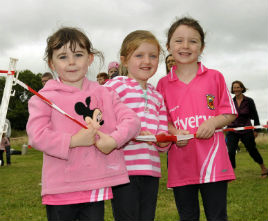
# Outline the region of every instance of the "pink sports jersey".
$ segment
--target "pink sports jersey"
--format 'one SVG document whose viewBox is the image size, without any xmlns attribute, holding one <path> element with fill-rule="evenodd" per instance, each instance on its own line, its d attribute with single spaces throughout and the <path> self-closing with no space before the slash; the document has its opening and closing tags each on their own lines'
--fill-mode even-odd
<svg viewBox="0 0 268 221">
<path fill-rule="evenodd" d="M 58 194 L 54 194 L 44 195 L 42 198 L 42 204 L 47 205 L 61 205 L 76 204 L 81 203 L 96 202 L 101 201 L 108 200 L 113 198 L 111 187 L 104 187 L 106 188 L 101 188 L 96 190 L 82 191 L 66 193 Z"/>
<path fill-rule="evenodd" d="M 163 95 L 167 108 L 169 121 L 173 122 L 176 128 L 186 130 L 194 134 L 202 122 L 208 118 L 223 114 L 237 114 L 232 98 L 227 88 L 223 75 L 216 70 L 208 69 L 199 62 L 199 68 L 196 77 L 190 83 L 186 84 L 179 80 L 175 72 L 176 67 L 174 66 L 170 73 L 159 81 L 157 88 Z M 168 155 L 168 187 L 173 187 L 194 184 L 214 182 L 225 180 L 231 180 L 236 179 L 230 162 L 223 132 L 218 132 L 208 139 L 191 139 L 186 146 L 179 148 L 174 144 L 171 148 Z"/>
<path fill-rule="evenodd" d="M 167 124 L 167 116 L 166 109 L 162 95 L 154 89 L 153 85 L 147 84 L 147 90 L 143 90 L 139 83 L 135 80 L 124 76 L 119 76 L 108 81 L 104 86 L 112 89 L 117 92 L 122 102 L 136 112 L 139 117 L 141 121 L 141 131 L 150 131 L 153 135 L 163 132 L 167 133 L 168 129 Z M 157 177 L 161 177 L 161 168 L 160 159 L 159 155 L 158 150 L 165 150 L 168 148 L 159 148 L 154 145 L 150 145 L 144 142 L 134 142 L 130 141 L 124 148 L 124 155 L 127 168 L 129 175 L 147 175 Z"/>
</svg>

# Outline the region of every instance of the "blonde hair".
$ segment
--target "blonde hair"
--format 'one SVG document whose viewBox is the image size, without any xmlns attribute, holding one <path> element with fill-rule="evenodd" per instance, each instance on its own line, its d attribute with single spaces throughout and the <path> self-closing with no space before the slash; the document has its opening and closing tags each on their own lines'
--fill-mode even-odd
<svg viewBox="0 0 268 221">
<path fill-rule="evenodd" d="M 123 41 L 120 51 L 120 56 L 124 57 L 124 63 L 127 62 L 130 57 L 135 50 L 144 42 L 154 44 L 157 46 L 159 54 L 159 55 L 164 53 L 160 45 L 158 40 L 156 38 L 150 31 L 142 30 L 137 30 L 128 34 Z"/>
</svg>

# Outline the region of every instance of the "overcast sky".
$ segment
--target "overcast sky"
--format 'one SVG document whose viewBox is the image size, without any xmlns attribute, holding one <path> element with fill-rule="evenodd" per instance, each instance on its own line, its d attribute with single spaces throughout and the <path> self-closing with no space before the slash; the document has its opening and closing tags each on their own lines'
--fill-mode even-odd
<svg viewBox="0 0 268 221">
<path fill-rule="evenodd" d="M 49 70 L 43 59 L 46 43 L 46 38 L 62 26 L 73 26 L 81 28 L 88 36 L 96 49 L 102 51 L 105 57 L 105 64 L 101 68 L 97 61 L 89 70 L 89 78 L 95 81 L 97 73 L 101 71 L 107 71 L 107 66 L 110 61 L 119 60 L 119 49 L 124 38 L 128 33 L 138 29 L 145 29 L 151 31 L 159 40 L 165 50 L 166 33 L 170 25 L 179 17 L 190 16 L 198 20 L 206 33 L 206 46 L 201 60 L 205 66 L 218 70 L 223 73 L 229 89 L 233 80 L 241 80 L 249 90 L 245 95 L 254 98 L 262 125 L 268 120 L 268 38 L 268 0 L 262 0 L 197 0 L 86 0 L 13 0 L 5 1 L 1 0 L 0 27 L 0 69 L 8 69 L 9 57 L 18 58 L 17 71 L 28 69 L 35 73 L 42 73 Z M 164 59 L 161 59 L 157 73 L 150 81 L 155 87 L 160 77 L 165 75 Z"/>
</svg>

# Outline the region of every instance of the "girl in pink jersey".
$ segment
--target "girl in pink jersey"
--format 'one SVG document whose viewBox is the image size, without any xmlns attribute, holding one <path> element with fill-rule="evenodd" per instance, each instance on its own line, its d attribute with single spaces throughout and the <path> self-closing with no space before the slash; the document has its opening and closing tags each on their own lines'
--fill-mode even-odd
<svg viewBox="0 0 268 221">
<path fill-rule="evenodd" d="M 196 134 L 196 138 L 186 142 L 182 141 L 172 145 L 168 157 L 168 187 L 173 188 L 176 204 L 181 220 L 199 220 L 200 213 L 198 195 L 200 190 L 207 219 L 213 221 L 227 220 L 226 200 L 227 190 L 227 181 L 235 179 L 235 176 L 229 160 L 223 133 L 219 131 L 215 133 L 215 129 L 224 127 L 233 121 L 237 114 L 233 101 L 227 88 L 223 75 L 218 71 L 206 68 L 198 59 L 202 53 L 205 46 L 204 39 L 204 33 L 202 28 L 197 21 L 191 18 L 185 17 L 173 23 L 168 32 L 167 48 L 175 60 L 176 64 L 171 70 L 169 74 L 161 79 L 158 84 L 157 89 L 163 94 L 167 108 L 169 123 L 169 132 L 173 134 Z"/>
<path fill-rule="evenodd" d="M 157 69 L 161 50 L 160 44 L 153 34 L 148 31 L 138 30 L 127 35 L 122 44 L 120 54 L 121 64 L 126 67 L 128 72 L 127 76 L 119 76 L 109 81 L 104 85 L 115 91 L 116 91 L 123 102 L 129 107 L 137 113 L 141 121 L 141 135 L 148 135 L 153 134 L 166 133 L 168 129 L 166 110 L 163 98 L 159 92 L 157 92 L 153 86 L 147 82 L 155 73 Z M 162 147 L 168 148 L 168 143 L 155 144 L 143 142 L 129 142 L 124 148 L 125 161 L 130 179 L 130 184 L 121 185 L 113 188 L 114 197 L 112 203 L 115 220 L 154 220 L 156 205 L 159 182 L 161 175 L 161 170 L 160 159 L 158 151 Z"/>
<path fill-rule="evenodd" d="M 58 75 L 58 80 L 49 80 L 39 92 L 45 97 L 79 121 L 85 121 L 88 129 L 82 128 L 64 115 L 55 110 L 35 95 L 29 100 L 29 119 L 27 125 L 27 129 L 30 145 L 43 152 L 42 187 L 42 203 L 46 205 L 48 220 L 59 221 L 66 220 L 104 220 L 104 201 L 112 198 L 111 186 L 128 183 L 129 180 L 123 157 L 123 152 L 119 148 L 138 134 L 140 129 L 140 122 L 135 113 L 120 101 L 116 93 L 111 92 L 97 83 L 88 80 L 85 76 L 89 67 L 93 61 L 94 55 L 99 54 L 93 47 L 86 35 L 79 30 L 74 28 L 65 27 L 60 29 L 47 39 L 46 59 L 51 70 Z"/>
</svg>

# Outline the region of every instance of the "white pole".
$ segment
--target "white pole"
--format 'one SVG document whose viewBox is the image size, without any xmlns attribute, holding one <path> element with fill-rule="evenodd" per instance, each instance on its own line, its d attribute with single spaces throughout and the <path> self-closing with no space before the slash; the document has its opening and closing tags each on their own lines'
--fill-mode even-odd
<svg viewBox="0 0 268 221">
<path fill-rule="evenodd" d="M 2 134 L 6 132 L 7 130 L 7 126 L 5 123 L 6 116 L 10 98 L 10 96 L 14 96 L 15 92 L 15 91 L 11 94 L 14 78 L 14 74 L 11 72 L 16 70 L 15 69 L 16 63 L 18 59 L 12 58 L 10 58 L 10 60 L 8 72 L 6 76 L 6 79 L 5 86 L 2 98 L 0 109 L 0 143 L 2 139 Z"/>
</svg>

